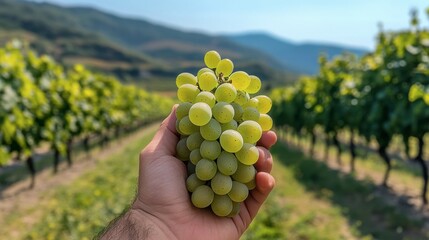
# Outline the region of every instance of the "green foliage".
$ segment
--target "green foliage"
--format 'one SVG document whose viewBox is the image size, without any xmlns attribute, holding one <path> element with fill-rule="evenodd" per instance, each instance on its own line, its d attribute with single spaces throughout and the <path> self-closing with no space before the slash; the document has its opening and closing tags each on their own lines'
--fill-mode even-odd
<svg viewBox="0 0 429 240">
<path fill-rule="evenodd" d="M 327 135 L 334 134 L 342 129 L 358 130 L 359 134 L 369 139 L 374 137 L 383 149 L 387 147 L 394 135 L 399 134 L 407 140 L 410 136 L 421 138 L 428 130 L 429 112 L 427 108 L 429 101 L 429 30 L 419 29 L 417 24 L 413 24 L 409 30 L 398 32 L 381 32 L 378 36 L 378 43 L 375 51 L 358 60 L 352 55 L 344 54 L 329 61 L 323 55 L 320 60 L 320 72 L 311 83 L 315 87 L 308 87 L 309 80 L 303 79 L 295 85 L 295 90 L 288 90 L 289 96 L 282 96 L 280 89 L 273 92 L 274 106 L 280 125 L 290 125 L 295 131 L 300 132 L 303 126 L 297 125 L 294 121 L 315 123 L 306 130 L 311 131 L 315 124 L 322 126 Z M 414 14 L 413 22 L 417 22 L 416 15 Z"/>
<path fill-rule="evenodd" d="M 50 142 L 52 148 L 64 153 L 66 148 L 66 143 L 76 137 L 93 133 L 102 133 L 110 129 L 127 126 L 140 122 L 146 122 L 167 115 L 173 102 L 167 98 L 163 98 L 132 86 L 124 86 L 116 79 L 110 76 L 92 73 L 81 65 L 77 65 L 68 72 L 63 71 L 63 67 L 55 62 L 51 57 L 45 55 L 39 56 L 16 40 L 0 50 L 0 146 L 2 150 L 2 158 L 10 153 L 15 152 L 30 154 L 33 149 L 44 141 Z M 4 164 L 4 160 L 0 161 Z"/>
<path fill-rule="evenodd" d="M 272 93 L 271 97 L 274 103 L 273 108 L 273 112 L 274 120 L 278 126 L 286 125 L 291 126 L 294 131 L 299 132 L 304 130 L 310 134 L 317 125 L 323 125 L 325 130 L 328 134 L 335 133 L 340 129 L 346 127 L 355 128 L 360 119 L 356 114 L 356 100 L 359 94 L 355 88 L 358 83 L 357 72 L 359 67 L 357 61 L 353 55 L 346 54 L 335 58 L 329 63 L 325 57 L 320 58 L 321 67 L 320 74 L 315 77 L 303 77 L 294 86 L 283 89 L 275 89 Z"/>
<path fill-rule="evenodd" d="M 264 239 L 270 240 L 273 239 L 285 239 L 285 233 L 282 228 L 282 226 L 286 218 L 287 211 L 273 198 L 269 198 L 269 200 L 265 203 L 267 207 L 262 211 L 258 215 L 254 222 L 251 226 L 246 232 L 245 239 L 251 240 Z"/>
<path fill-rule="evenodd" d="M 337 133 L 342 130 L 348 130 L 353 134 L 350 138 L 350 145 L 351 156 L 355 156 L 354 133 L 361 135 L 369 142 L 373 139 L 377 142 L 379 155 L 385 162 L 387 166 L 383 184 L 387 184 L 391 162 L 386 150 L 395 135 L 402 136 L 406 155 L 411 159 L 410 152 L 409 139 L 414 136 L 419 142 L 419 149 L 415 159 L 421 163 L 422 174 L 425 185 L 422 192 L 423 202 L 427 202 L 426 198 L 427 168 L 423 159 L 424 135 L 429 132 L 429 65 L 429 30 L 420 28 L 416 12 L 412 11 L 411 29 L 394 32 L 379 32 L 377 40 L 376 50 L 358 60 L 352 55 L 344 54 L 329 61 L 323 55 L 320 59 L 320 73 L 314 77 L 314 87 L 311 92 L 303 79 L 291 90 L 276 90 L 272 95 L 273 101 L 274 121 L 280 126 L 290 126 L 295 132 L 300 133 L 304 129 L 311 133 L 314 126 L 320 126 L 325 133 L 327 139 L 332 138 L 338 149 L 338 158 L 339 164 L 341 148 L 338 142 Z M 306 122 L 314 123 L 308 128 L 303 128 Z M 282 92 L 291 95 L 285 97 Z M 304 99 L 311 99 L 310 103 Z"/>
</svg>

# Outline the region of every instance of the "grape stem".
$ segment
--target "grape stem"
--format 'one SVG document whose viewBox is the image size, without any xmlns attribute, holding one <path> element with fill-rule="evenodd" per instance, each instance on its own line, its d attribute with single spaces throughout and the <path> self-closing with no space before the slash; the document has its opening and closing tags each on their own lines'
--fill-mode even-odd
<svg viewBox="0 0 429 240">
<path fill-rule="evenodd" d="M 221 72 L 218 77 L 218 81 L 219 85 L 223 84 L 224 83 L 230 83 L 233 82 L 228 79 L 228 77 L 224 78 L 223 77 L 223 73 Z"/>
<path fill-rule="evenodd" d="M 218 81 L 219 85 L 223 83 L 224 83 L 223 77 L 223 73 L 221 72 L 218 77 Z"/>
</svg>

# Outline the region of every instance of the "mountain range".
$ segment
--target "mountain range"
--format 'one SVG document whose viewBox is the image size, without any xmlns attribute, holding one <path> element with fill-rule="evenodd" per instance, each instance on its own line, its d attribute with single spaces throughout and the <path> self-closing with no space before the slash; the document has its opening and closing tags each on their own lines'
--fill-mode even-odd
<svg viewBox="0 0 429 240">
<path fill-rule="evenodd" d="M 370 51 L 364 49 L 331 44 L 311 43 L 296 43 L 276 37 L 268 33 L 247 33 L 245 34 L 241 34 L 226 36 L 231 40 L 239 44 L 259 50 L 269 55 L 278 61 L 284 66 L 297 72 L 308 74 L 316 74 L 319 68 L 318 59 L 321 53 L 325 54 L 330 58 L 331 58 L 344 52 L 354 53 L 355 55 L 362 56 Z"/>
<path fill-rule="evenodd" d="M 349 51 L 360 55 L 364 54 L 365 50 L 332 45 L 316 44 L 297 44 L 277 38 L 265 33 L 256 33 L 225 36 L 216 36 L 180 30 L 152 23 L 148 20 L 124 17 L 87 7 L 67 7 L 46 3 L 31 2 L 23 0 L 0 0 L 0 43 L 4 43 L 13 38 L 23 39 L 39 52 L 50 54 L 63 64 L 70 65 L 77 63 L 82 63 L 93 69 L 113 73 L 124 79 L 173 79 L 180 71 L 190 71 L 195 72 L 202 67 L 201 62 L 204 52 L 215 48 L 224 57 L 230 58 L 237 63 L 237 68 L 247 71 L 275 84 L 282 84 L 293 81 L 301 74 L 314 74 L 317 70 L 317 57 L 321 51 L 325 51 L 330 57 L 343 51 Z"/>
</svg>

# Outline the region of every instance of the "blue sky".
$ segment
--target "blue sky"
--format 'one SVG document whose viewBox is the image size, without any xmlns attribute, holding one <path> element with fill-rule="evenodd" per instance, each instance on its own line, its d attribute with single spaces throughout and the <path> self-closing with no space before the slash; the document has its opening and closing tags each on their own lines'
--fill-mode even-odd
<svg viewBox="0 0 429 240">
<path fill-rule="evenodd" d="M 429 21 L 423 10 L 429 6 L 429 1 L 421 0 L 362 0 L 358 1 L 338 0 L 303 0 L 299 1 L 283 0 L 252 1 L 246 0 L 219 0 L 215 1 L 201 0 L 65 0 L 49 0 L 47 1 L 67 5 L 83 5 L 95 7 L 125 16 L 137 17 L 184 30 L 205 32 L 209 34 L 236 33 L 254 31 L 264 31 L 285 39 L 300 42 L 304 41 L 333 43 L 358 47 L 373 48 L 375 35 L 377 31 L 377 23 L 382 22 L 387 30 L 395 30 L 409 26 L 409 13 L 411 8 L 419 9 L 420 18 L 423 26 L 429 26 Z"/>
</svg>

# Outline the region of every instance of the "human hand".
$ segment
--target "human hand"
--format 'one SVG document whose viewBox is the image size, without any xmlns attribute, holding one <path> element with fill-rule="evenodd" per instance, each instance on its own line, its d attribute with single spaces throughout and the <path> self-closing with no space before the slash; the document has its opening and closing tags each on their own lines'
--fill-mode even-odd
<svg viewBox="0 0 429 240">
<path fill-rule="evenodd" d="M 256 188 L 250 192 L 249 196 L 241 206 L 240 213 L 232 218 L 218 217 L 206 209 L 198 209 L 192 205 L 185 183 L 187 176 L 185 163 L 175 157 L 176 147 L 179 138 L 176 127 L 175 107 L 170 115 L 164 120 L 153 139 L 140 154 L 139 180 L 137 197 L 127 215 L 128 223 L 133 225 L 133 229 L 128 228 L 128 232 L 134 232 L 134 235 L 126 235 L 130 238 L 134 236 L 139 239 L 239 239 L 256 215 L 259 209 L 275 185 L 275 180 L 270 174 L 273 162 L 271 155 L 268 150 L 277 140 L 276 134 L 271 131 L 264 133 L 259 143 L 259 159 L 255 166 L 258 172 L 256 176 Z M 108 237 L 109 229 L 102 237 Z M 118 220 L 116 225 L 121 224 Z M 124 235 L 115 235 L 119 237 Z"/>
</svg>

